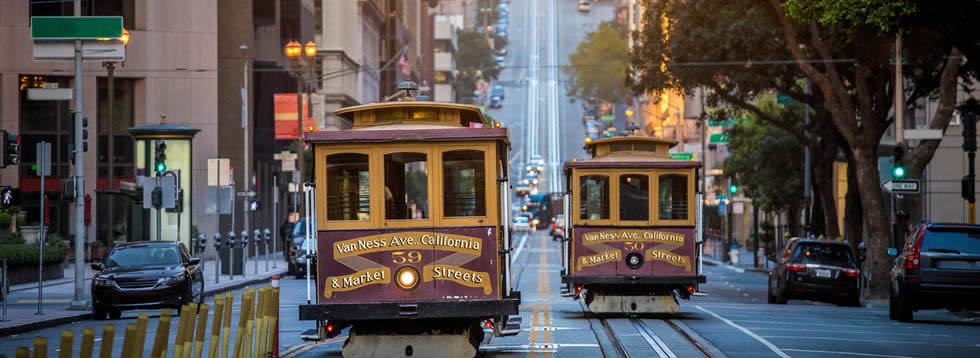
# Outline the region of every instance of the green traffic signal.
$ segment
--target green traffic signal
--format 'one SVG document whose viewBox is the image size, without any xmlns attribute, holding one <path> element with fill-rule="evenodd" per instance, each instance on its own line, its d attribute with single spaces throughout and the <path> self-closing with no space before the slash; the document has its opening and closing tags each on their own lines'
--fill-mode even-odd
<svg viewBox="0 0 980 358">
<path fill-rule="evenodd" d="M 737 193 L 738 187 L 737 189 L 737 185 L 733 184 L 732 183 L 729 187 L 729 189 L 730 193 L 734 194 Z"/>
<path fill-rule="evenodd" d="M 608 132 L 608 130 L 605 134 L 606 137 L 612 137 L 612 132 Z"/>
<path fill-rule="evenodd" d="M 903 178 L 905 175 L 905 170 L 904 166 L 895 166 L 893 169 L 893 177 L 896 178 Z"/>
<path fill-rule="evenodd" d="M 156 169 L 157 173 L 162 173 L 166 172 L 167 168 L 166 164 L 163 162 L 158 162 L 156 166 Z"/>
</svg>

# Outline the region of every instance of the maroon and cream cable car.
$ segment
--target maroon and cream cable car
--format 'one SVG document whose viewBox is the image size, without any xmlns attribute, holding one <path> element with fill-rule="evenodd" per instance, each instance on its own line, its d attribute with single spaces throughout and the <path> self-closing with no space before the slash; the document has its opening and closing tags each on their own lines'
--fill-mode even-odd
<svg viewBox="0 0 980 358">
<path fill-rule="evenodd" d="M 670 158 L 669 151 L 676 141 L 643 137 L 617 137 L 590 142 L 585 147 L 593 154 L 591 159 L 564 163 L 564 176 L 571 195 L 566 201 L 569 223 L 563 248 L 563 295 L 583 298 L 591 311 L 597 313 L 672 313 L 678 310 L 677 297 L 688 299 L 705 279 L 701 271 L 699 242 L 701 237 L 699 229 L 701 194 L 695 194 L 697 171 L 701 163 Z"/>
<path fill-rule="evenodd" d="M 343 355 L 387 356 L 411 354 L 419 356 L 474 356 L 484 336 L 484 327 L 492 328 L 495 335 L 511 335 L 519 332 L 520 293 L 511 289 L 507 201 L 509 197 L 507 178 L 509 143 L 508 130 L 488 121 L 478 107 L 418 100 L 409 96 L 397 101 L 342 108 L 336 114 L 353 122 L 353 129 L 310 133 L 304 139 L 312 146 L 315 159 L 316 299 L 311 304 L 298 307 L 300 320 L 317 320 L 320 338 L 330 338 L 350 326 Z M 403 83 L 399 88 L 408 91 L 415 84 Z"/>
</svg>

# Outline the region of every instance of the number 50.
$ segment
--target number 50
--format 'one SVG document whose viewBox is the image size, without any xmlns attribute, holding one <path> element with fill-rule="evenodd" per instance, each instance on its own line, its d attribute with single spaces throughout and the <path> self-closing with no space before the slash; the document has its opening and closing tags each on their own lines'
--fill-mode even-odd
<svg viewBox="0 0 980 358">
<path fill-rule="evenodd" d="M 624 249 L 627 250 L 643 250 L 645 245 L 641 242 L 625 242 Z"/>
</svg>

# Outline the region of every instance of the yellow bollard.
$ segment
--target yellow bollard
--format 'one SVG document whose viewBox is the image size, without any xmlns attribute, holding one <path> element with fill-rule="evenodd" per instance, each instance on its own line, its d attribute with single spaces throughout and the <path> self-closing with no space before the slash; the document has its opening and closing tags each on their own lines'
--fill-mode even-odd
<svg viewBox="0 0 980 358">
<path fill-rule="evenodd" d="M 257 358 L 261 353 L 261 328 L 264 321 L 263 317 L 264 313 L 266 295 L 265 294 L 266 291 L 265 288 L 260 288 L 258 292 L 258 302 L 256 310 L 256 314 L 254 320 L 255 327 L 254 334 L 254 346 L 253 350 Z"/>
<path fill-rule="evenodd" d="M 46 358 L 47 354 L 48 339 L 44 337 L 34 337 L 34 358 Z"/>
<path fill-rule="evenodd" d="M 250 342 L 253 337 L 253 327 L 254 321 L 250 319 L 247 321 L 246 326 L 244 344 L 244 358 L 252 358 L 252 346 Z"/>
<path fill-rule="evenodd" d="M 216 358 L 220 344 L 222 321 L 222 314 L 224 310 L 224 303 L 223 296 L 217 295 L 215 298 L 213 319 L 212 324 L 212 332 L 210 342 L 208 345 L 208 358 Z"/>
<path fill-rule="evenodd" d="M 243 351 L 243 342 L 245 330 L 245 325 L 250 315 L 251 309 L 254 305 L 252 302 L 253 296 L 249 289 L 243 292 L 242 303 L 240 314 L 238 328 L 236 334 L 235 347 L 233 353 L 233 358 L 240 358 Z"/>
<path fill-rule="evenodd" d="M 15 353 L 15 357 L 18 358 L 30 358 L 30 348 L 24 347 L 17 347 Z"/>
<path fill-rule="evenodd" d="M 200 358 L 202 353 L 206 329 L 209 306 L 206 304 L 202 304 L 199 306 L 198 317 L 198 323 L 194 345 L 194 357 Z"/>
<path fill-rule="evenodd" d="M 79 358 L 91 358 L 93 354 L 94 348 L 94 339 L 96 331 L 92 328 L 84 328 L 82 332 L 82 337 Z"/>
<path fill-rule="evenodd" d="M 225 294 L 225 311 L 223 315 L 222 333 L 221 358 L 226 358 L 229 348 L 229 338 L 231 330 L 232 311 L 234 299 L 234 295 L 232 291 Z"/>
<path fill-rule="evenodd" d="M 73 331 L 69 330 L 62 330 L 61 335 L 59 350 L 59 358 L 71 358 L 73 350 Z"/>
<path fill-rule="evenodd" d="M 135 344 L 137 330 L 137 326 L 130 323 L 126 325 L 126 329 L 124 335 L 123 348 L 122 353 L 122 357 L 132 357 Z"/>
<path fill-rule="evenodd" d="M 183 342 L 183 335 L 187 322 L 188 310 L 188 306 L 184 304 L 180 309 L 179 319 L 173 347 L 173 351 L 174 353 L 173 358 L 182 358 Z M 164 358 L 165 356 L 160 358 Z"/>
<path fill-rule="evenodd" d="M 272 321 L 270 325 L 272 332 L 269 343 L 272 348 L 270 350 L 274 352 L 278 355 L 278 333 L 279 305 L 279 288 L 273 288 L 271 294 L 272 292 L 272 298 L 271 302 L 272 306 Z"/>
<path fill-rule="evenodd" d="M 144 346 L 148 324 L 148 314 L 139 314 L 137 321 L 137 333 L 133 350 L 131 356 L 142 358 L 144 355 Z"/>
<path fill-rule="evenodd" d="M 103 335 L 100 350 L 100 358 L 112 358 L 113 343 L 115 335 L 115 327 L 112 325 L 104 325 L 103 331 Z"/>
<path fill-rule="evenodd" d="M 151 352 L 151 358 L 161 358 L 165 354 L 165 350 L 169 340 L 169 332 L 171 324 L 171 311 L 168 309 L 164 309 L 159 319 L 154 341 Z"/>
<path fill-rule="evenodd" d="M 190 358 L 193 348 L 193 341 L 195 330 L 196 325 L 195 325 L 198 312 L 199 312 L 199 303 L 189 303 L 190 319 L 185 329 L 183 341 L 183 345 L 182 358 Z"/>
</svg>

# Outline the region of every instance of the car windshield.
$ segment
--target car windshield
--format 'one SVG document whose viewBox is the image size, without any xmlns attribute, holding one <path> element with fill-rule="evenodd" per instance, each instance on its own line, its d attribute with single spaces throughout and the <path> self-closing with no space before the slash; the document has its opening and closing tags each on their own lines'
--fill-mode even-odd
<svg viewBox="0 0 980 358">
<path fill-rule="evenodd" d="M 515 218 L 515 222 L 520 223 L 527 223 L 528 221 L 529 220 L 525 217 L 517 217 L 519 218 Z"/>
<path fill-rule="evenodd" d="M 179 265 L 181 262 L 180 256 L 176 246 L 144 245 L 136 245 L 132 246 L 125 246 L 116 248 L 106 260 L 106 268 L 127 267 L 158 266 L 168 266 Z"/>
<path fill-rule="evenodd" d="M 934 251 L 939 252 L 949 252 L 953 250 L 961 254 L 980 254 L 980 230 L 976 229 L 962 228 L 930 228 L 924 237 L 921 247 L 922 252 Z"/>
<path fill-rule="evenodd" d="M 845 267 L 856 267 L 851 250 L 847 246 L 836 244 L 802 243 L 796 248 L 792 261 L 802 263 L 831 265 Z"/>
</svg>

